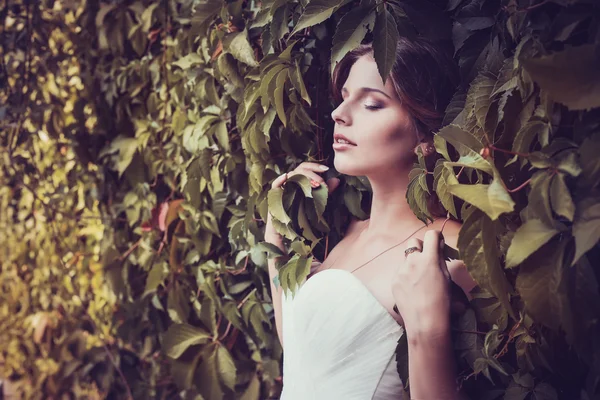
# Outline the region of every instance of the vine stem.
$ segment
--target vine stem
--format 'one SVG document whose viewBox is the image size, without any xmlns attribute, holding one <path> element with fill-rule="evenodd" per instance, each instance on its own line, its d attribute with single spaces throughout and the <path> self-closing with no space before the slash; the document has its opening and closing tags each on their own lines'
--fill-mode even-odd
<svg viewBox="0 0 600 400">
<path fill-rule="evenodd" d="M 452 329 L 452 331 L 459 333 L 477 334 L 478 335 L 486 335 L 487 333 L 485 332 L 469 330 L 466 330 Z"/>
<path fill-rule="evenodd" d="M 530 154 L 529 153 L 525 153 L 515 152 L 499 148 L 496 147 L 492 145 L 487 146 L 492 150 L 497 151 L 508 154 L 515 155 L 526 158 L 530 156 Z"/>
<path fill-rule="evenodd" d="M 127 381 L 122 371 L 118 365 L 117 365 L 116 361 L 107 346 L 103 340 L 102 344 L 104 348 L 107 355 L 117 371 L 123 382 L 127 391 L 128 399 L 133 400 L 133 398 L 131 390 Z"/>
<path fill-rule="evenodd" d="M 519 191 L 525 187 L 530 183 L 532 179 L 530 177 L 529 179 L 516 188 L 512 189 L 508 189 L 507 187 L 507 191 L 510 193 L 514 193 Z"/>
</svg>

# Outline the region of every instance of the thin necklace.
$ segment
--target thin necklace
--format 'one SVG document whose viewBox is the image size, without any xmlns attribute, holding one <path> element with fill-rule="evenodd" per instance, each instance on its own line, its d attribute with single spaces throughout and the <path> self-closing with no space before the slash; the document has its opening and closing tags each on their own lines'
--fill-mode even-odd
<svg viewBox="0 0 600 400">
<path fill-rule="evenodd" d="M 402 241 L 396 244 L 381 252 L 366 262 L 354 269 L 349 271 L 351 273 L 361 268 L 369 263 L 378 257 L 392 249 L 404 243 L 413 236 L 420 231 L 430 225 L 430 223 L 418 229 L 412 233 Z M 329 267 L 323 270 L 330 269 L 336 263 L 341 256 L 340 254 Z M 366 229 L 366 225 L 351 243 L 352 245 L 357 240 L 359 235 Z M 442 218 L 437 218 L 432 221 L 432 225 L 436 221 Z"/>
</svg>

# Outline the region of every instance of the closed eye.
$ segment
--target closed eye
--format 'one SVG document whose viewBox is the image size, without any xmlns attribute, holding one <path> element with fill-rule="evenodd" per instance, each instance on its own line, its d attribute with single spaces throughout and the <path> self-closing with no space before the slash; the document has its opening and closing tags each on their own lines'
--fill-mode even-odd
<svg viewBox="0 0 600 400">
<path fill-rule="evenodd" d="M 365 104 L 365 108 L 369 110 L 377 110 L 383 108 L 381 105 L 375 104 Z"/>
</svg>

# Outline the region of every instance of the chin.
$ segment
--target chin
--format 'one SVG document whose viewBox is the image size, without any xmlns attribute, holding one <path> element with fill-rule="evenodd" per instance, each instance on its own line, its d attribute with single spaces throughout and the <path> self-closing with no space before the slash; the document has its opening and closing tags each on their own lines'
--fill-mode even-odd
<svg viewBox="0 0 600 400">
<path fill-rule="evenodd" d="M 349 157 L 344 154 L 335 154 L 333 163 L 335 170 L 342 174 L 350 176 L 364 176 L 365 172 L 363 168 L 358 167 L 356 162 Z"/>
</svg>

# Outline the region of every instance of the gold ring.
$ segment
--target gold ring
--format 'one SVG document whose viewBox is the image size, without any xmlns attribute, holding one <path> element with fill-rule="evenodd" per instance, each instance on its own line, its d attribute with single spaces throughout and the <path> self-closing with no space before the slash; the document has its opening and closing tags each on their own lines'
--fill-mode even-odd
<svg viewBox="0 0 600 400">
<path fill-rule="evenodd" d="M 405 251 L 405 257 L 414 252 L 419 251 L 420 253 L 421 249 L 419 247 L 413 246 L 414 247 L 407 248 Z"/>
</svg>

